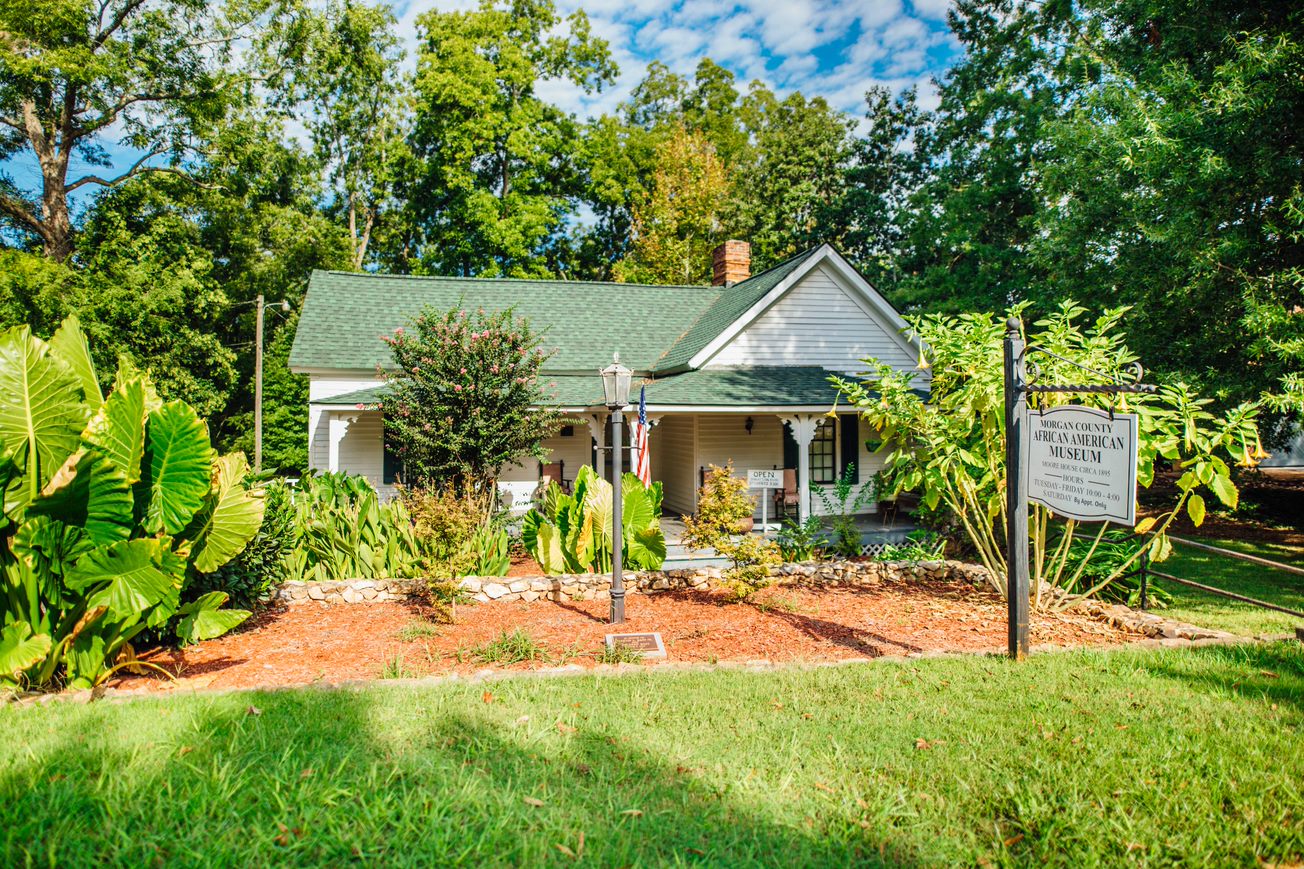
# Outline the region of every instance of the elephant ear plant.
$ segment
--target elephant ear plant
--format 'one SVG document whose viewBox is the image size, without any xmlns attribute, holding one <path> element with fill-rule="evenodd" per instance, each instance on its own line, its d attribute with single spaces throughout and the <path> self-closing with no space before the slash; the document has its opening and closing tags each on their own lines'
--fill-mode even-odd
<svg viewBox="0 0 1304 869">
<path fill-rule="evenodd" d="M 213 591 L 183 605 L 181 592 L 196 574 L 213 572 L 238 554 L 258 530 L 264 509 L 260 493 L 245 489 L 246 462 L 242 454 L 215 455 L 206 425 L 184 401 L 162 402 L 145 375 L 124 361 L 108 398 L 102 396 L 84 337 L 75 319 L 69 318 L 47 343 L 22 326 L 0 333 L 0 488 L 4 492 L 0 534 L 0 685 L 90 687 L 109 675 L 130 641 L 144 630 L 172 630 L 183 643 L 216 637 L 244 621 L 248 612 L 222 609 L 227 594 Z"/>
<path fill-rule="evenodd" d="M 572 494 L 565 494 L 555 482 L 544 492 L 540 508 L 528 512 L 522 521 L 522 540 L 527 550 L 548 574 L 599 572 L 611 571 L 613 487 L 589 466 L 583 466 L 577 474 Z M 635 571 L 660 569 L 666 554 L 664 534 L 660 526 L 662 491 L 660 481 L 645 487 L 635 474 L 627 473 L 622 480 L 622 514 L 624 564 Z"/>
</svg>

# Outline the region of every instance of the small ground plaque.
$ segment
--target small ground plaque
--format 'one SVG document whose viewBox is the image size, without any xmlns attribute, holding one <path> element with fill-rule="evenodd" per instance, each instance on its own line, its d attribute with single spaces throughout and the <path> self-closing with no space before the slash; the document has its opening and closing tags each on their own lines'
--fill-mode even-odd
<svg viewBox="0 0 1304 869">
<path fill-rule="evenodd" d="M 609 634 L 605 637 L 607 650 L 612 650 L 617 643 L 621 644 L 647 658 L 667 658 L 666 652 L 661 636 L 658 632 L 639 633 Z"/>
</svg>

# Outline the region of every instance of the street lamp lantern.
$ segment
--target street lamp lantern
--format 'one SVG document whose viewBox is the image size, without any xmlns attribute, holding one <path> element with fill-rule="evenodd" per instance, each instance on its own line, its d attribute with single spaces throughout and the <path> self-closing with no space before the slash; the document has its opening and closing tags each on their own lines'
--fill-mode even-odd
<svg viewBox="0 0 1304 869">
<path fill-rule="evenodd" d="M 614 353 L 612 364 L 600 371 L 603 384 L 605 403 L 611 413 L 612 487 L 612 583 L 610 595 L 610 624 L 619 624 L 625 622 L 623 575 L 623 532 L 622 509 L 623 496 L 622 449 L 623 419 L 621 411 L 628 405 L 628 401 L 632 371 L 619 363 L 619 353 Z"/>
<path fill-rule="evenodd" d="M 600 371 L 602 379 L 606 405 L 613 413 L 627 406 L 630 389 L 632 370 L 620 364 L 618 353 L 613 353 L 613 363 Z"/>
</svg>

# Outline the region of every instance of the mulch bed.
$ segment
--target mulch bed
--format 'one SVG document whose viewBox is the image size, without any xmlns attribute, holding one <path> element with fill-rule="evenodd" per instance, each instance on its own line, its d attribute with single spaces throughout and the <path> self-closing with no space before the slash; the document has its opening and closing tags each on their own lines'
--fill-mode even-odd
<svg viewBox="0 0 1304 869">
<path fill-rule="evenodd" d="M 154 675 L 127 675 L 111 683 L 117 688 L 256 688 L 378 678 L 401 655 L 403 675 L 470 673 L 487 668 L 525 670 L 562 664 L 595 665 L 606 633 L 609 601 L 576 602 L 496 602 L 459 606 L 456 624 L 438 626 L 434 635 L 404 641 L 399 632 L 428 616 L 417 604 L 305 604 L 265 611 L 236 633 L 183 649 L 159 649 L 140 656 L 176 674 L 176 683 Z M 731 602 L 723 593 L 686 591 L 627 596 L 625 632 L 660 631 L 671 662 L 775 661 L 828 661 L 936 651 L 977 652 L 1003 648 L 1006 634 L 1005 605 L 994 593 L 959 582 L 910 581 L 869 588 L 776 586 L 761 591 L 746 603 Z M 1122 644 L 1139 638 L 1082 614 L 1035 614 L 1030 628 L 1034 645 L 1080 646 Z M 547 650 L 551 660 L 505 665 L 478 660 L 473 649 L 520 628 Z"/>
</svg>

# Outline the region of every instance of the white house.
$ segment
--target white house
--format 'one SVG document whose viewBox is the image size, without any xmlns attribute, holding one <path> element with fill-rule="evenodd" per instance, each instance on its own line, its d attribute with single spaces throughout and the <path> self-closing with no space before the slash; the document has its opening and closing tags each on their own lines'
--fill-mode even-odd
<svg viewBox="0 0 1304 869">
<path fill-rule="evenodd" d="M 917 371 L 920 353 L 899 313 L 833 248 L 824 244 L 752 277 L 748 244 L 731 240 L 715 250 L 713 286 L 654 286 L 590 282 L 393 276 L 319 271 L 312 275 L 290 359 L 292 370 L 310 376 L 309 460 L 311 468 L 364 473 L 382 493 L 391 491 L 398 472 L 383 445 L 383 382 L 377 370 L 390 362 L 382 336 L 411 321 L 426 306 L 447 309 L 459 304 L 492 310 L 514 307 L 556 348 L 545 374 L 556 386 L 555 404 L 582 425 L 565 427 L 547 441 L 550 473 L 571 481 L 581 465 L 596 463 L 610 427 L 598 373 L 618 350 L 622 362 L 635 370 L 632 397 L 646 384 L 652 475 L 663 482 L 666 510 L 691 514 L 705 467 L 732 460 L 736 470 L 795 468 L 803 516 L 813 508 L 806 480 L 828 485 L 851 464 L 862 483 L 882 464 L 866 445 L 874 435 L 854 412 L 829 416 L 836 397 L 827 377 L 864 371 L 862 359 L 872 355 L 903 370 Z M 504 470 L 502 479 L 527 484 L 541 479 L 544 468 L 534 462 Z M 632 423 L 638 408 L 630 407 L 626 419 Z"/>
</svg>

